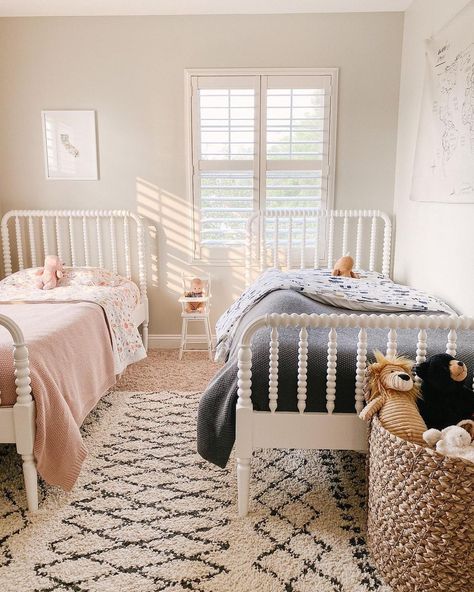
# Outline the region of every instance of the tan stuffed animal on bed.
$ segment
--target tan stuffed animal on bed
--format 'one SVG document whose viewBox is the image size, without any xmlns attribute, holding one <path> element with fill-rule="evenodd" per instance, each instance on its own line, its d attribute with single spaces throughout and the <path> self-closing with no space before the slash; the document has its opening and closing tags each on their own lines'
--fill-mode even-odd
<svg viewBox="0 0 474 592">
<path fill-rule="evenodd" d="M 364 420 L 369 421 L 375 413 L 379 414 L 380 422 L 385 429 L 402 439 L 416 443 L 422 446 L 426 446 L 423 435 L 427 428 L 418 410 L 416 401 L 419 396 L 419 386 L 414 383 L 411 374 L 414 363 L 406 358 L 402 357 L 385 357 L 380 351 L 374 351 L 376 361 L 368 367 L 364 391 L 367 404 L 358 417 Z"/>
<path fill-rule="evenodd" d="M 333 276 L 340 277 L 359 278 L 360 276 L 359 274 L 353 271 L 354 261 L 352 257 L 348 254 L 337 260 L 333 269 L 332 274 Z"/>
</svg>

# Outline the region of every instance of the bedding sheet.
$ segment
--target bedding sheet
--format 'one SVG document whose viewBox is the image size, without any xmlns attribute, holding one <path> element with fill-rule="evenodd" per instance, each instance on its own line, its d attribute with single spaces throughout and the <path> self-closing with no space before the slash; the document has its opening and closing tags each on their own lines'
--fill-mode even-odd
<svg viewBox="0 0 474 592">
<path fill-rule="evenodd" d="M 209 384 L 200 401 L 197 425 L 197 448 L 202 457 L 221 467 L 225 467 L 235 440 L 235 409 L 237 398 L 237 359 L 239 342 L 243 331 L 248 324 L 262 315 L 273 313 L 329 314 L 352 313 L 346 309 L 321 303 L 295 290 L 276 290 L 263 297 L 240 318 L 234 331 L 227 362 L 218 372 Z M 337 330 L 338 350 L 336 374 L 336 391 L 335 413 L 353 413 L 355 408 L 355 376 L 358 329 L 345 328 Z M 285 328 L 279 330 L 279 388 L 278 411 L 297 411 L 297 369 L 298 329 Z M 307 411 L 326 411 L 326 374 L 328 329 L 309 330 Z M 252 343 L 252 401 L 255 410 L 268 411 L 269 351 L 270 329 L 261 329 L 254 336 Z M 474 337 L 472 332 L 458 331 L 458 355 L 468 366 L 471 374 L 474 367 Z M 418 330 L 398 330 L 398 351 L 414 359 Z M 427 333 L 428 341 L 427 356 L 446 351 L 447 331 L 429 331 Z M 368 333 L 368 350 L 370 359 L 374 349 L 386 350 L 387 330 L 371 329 Z M 361 314 L 365 311 L 357 311 L 353 314 Z"/>
<path fill-rule="evenodd" d="M 299 292 L 316 301 L 352 311 L 379 312 L 443 312 L 449 314 L 456 314 L 447 304 L 436 298 L 419 290 L 396 283 L 376 272 L 361 272 L 361 278 L 333 277 L 330 269 L 307 269 L 283 272 L 277 269 L 268 269 L 244 292 L 218 320 L 216 326 L 216 361 L 226 361 L 239 320 L 266 295 L 276 290 L 284 289 Z"/>
<path fill-rule="evenodd" d="M 133 313 L 140 300 L 140 292 L 135 283 L 112 272 L 106 270 L 94 268 L 65 268 L 65 274 L 57 287 L 51 290 L 41 290 L 36 287 L 38 268 L 32 268 L 12 274 L 0 281 L 0 303 L 17 302 L 41 303 L 50 302 L 91 302 L 100 306 L 104 310 L 112 339 L 115 374 L 121 374 L 127 366 L 146 357 L 146 353 L 139 333 L 133 322 Z"/>
<path fill-rule="evenodd" d="M 0 304 L 0 312 L 17 322 L 24 334 L 29 353 L 31 385 L 36 407 L 36 432 L 34 451 L 38 472 L 46 482 L 70 491 L 76 480 L 87 452 L 82 439 L 79 427 L 101 397 L 115 382 L 114 359 L 110 334 L 102 307 L 89 302 L 45 303 L 34 304 L 22 303 Z M 0 385 L 2 405 L 14 405 L 16 398 L 13 371 L 12 339 L 5 327 L 0 327 Z"/>
</svg>

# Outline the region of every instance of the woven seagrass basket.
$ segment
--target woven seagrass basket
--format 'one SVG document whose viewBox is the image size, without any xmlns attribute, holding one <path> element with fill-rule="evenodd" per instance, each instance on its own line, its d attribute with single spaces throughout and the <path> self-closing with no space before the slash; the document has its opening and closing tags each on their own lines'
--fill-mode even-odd
<svg viewBox="0 0 474 592">
<path fill-rule="evenodd" d="M 370 552 L 380 574 L 395 592 L 474 592 L 474 464 L 466 460 L 443 456 L 434 451 L 403 440 L 385 430 L 376 416 L 370 424 L 368 467 L 368 544 Z"/>
</svg>

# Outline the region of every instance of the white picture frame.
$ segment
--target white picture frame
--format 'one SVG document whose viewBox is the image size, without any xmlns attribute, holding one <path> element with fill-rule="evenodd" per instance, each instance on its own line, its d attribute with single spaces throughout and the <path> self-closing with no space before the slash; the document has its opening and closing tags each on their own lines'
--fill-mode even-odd
<svg viewBox="0 0 474 592">
<path fill-rule="evenodd" d="M 46 180 L 98 180 L 97 144 L 96 135 L 96 115 L 94 110 L 46 110 L 41 112 L 42 118 L 45 170 Z"/>
</svg>

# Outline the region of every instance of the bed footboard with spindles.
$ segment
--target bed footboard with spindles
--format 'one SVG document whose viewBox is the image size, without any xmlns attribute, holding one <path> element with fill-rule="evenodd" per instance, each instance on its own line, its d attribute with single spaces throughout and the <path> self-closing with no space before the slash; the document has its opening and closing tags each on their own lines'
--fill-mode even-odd
<svg viewBox="0 0 474 592">
<path fill-rule="evenodd" d="M 261 317 L 250 324 L 242 335 L 238 358 L 238 399 L 236 411 L 236 447 L 239 507 L 239 514 L 244 517 L 248 511 L 251 456 L 254 450 L 264 448 L 335 449 L 365 451 L 367 442 L 366 425 L 358 416 L 364 405 L 363 385 L 370 343 L 368 332 L 372 329 L 387 330 L 386 355 L 397 354 L 397 339 L 399 331 L 414 329 L 418 335 L 412 349 L 416 352 L 416 364 L 425 361 L 427 352 L 427 330 L 438 330 L 446 333 L 446 352 L 456 357 L 457 352 L 457 330 L 474 331 L 474 318 L 442 315 L 423 315 L 311 314 L 279 314 L 275 313 Z M 354 413 L 334 413 L 336 399 L 337 349 L 338 329 L 351 328 L 356 330 L 357 336 L 353 344 L 356 362 L 354 369 Z M 298 329 L 298 360 L 295 381 L 297 385 L 296 404 L 297 412 L 278 412 L 279 391 L 278 378 L 283 369 L 279 367 L 279 330 L 288 327 Z M 268 398 L 270 411 L 254 411 L 252 403 L 252 339 L 256 332 L 265 328 L 270 329 L 269 357 L 269 381 Z M 326 374 L 326 393 L 307 393 L 308 337 L 310 331 L 326 332 L 327 338 L 327 365 L 320 370 Z M 326 412 L 306 412 L 307 396 L 326 397 Z"/>
</svg>

